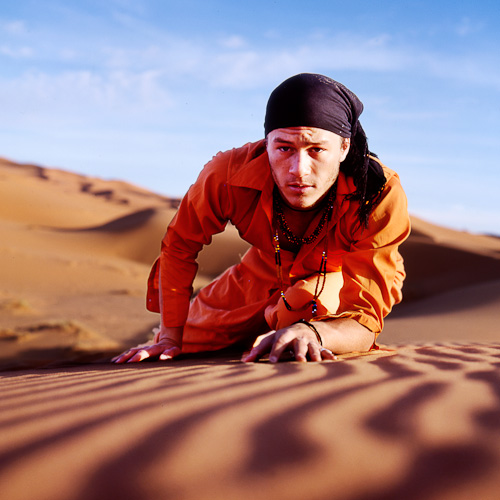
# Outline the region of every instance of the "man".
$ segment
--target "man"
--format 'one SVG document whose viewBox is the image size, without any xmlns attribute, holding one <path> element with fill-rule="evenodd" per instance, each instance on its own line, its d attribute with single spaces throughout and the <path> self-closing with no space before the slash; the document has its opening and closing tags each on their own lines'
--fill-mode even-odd
<svg viewBox="0 0 500 500">
<path fill-rule="evenodd" d="M 332 360 L 339 353 L 370 350 L 383 327 L 383 319 L 400 299 L 405 270 L 397 247 L 409 236 L 410 228 L 406 199 L 396 174 L 381 164 L 368 149 L 366 137 L 358 119 L 364 107 L 353 93 L 341 84 L 322 75 L 300 74 L 286 80 L 273 91 L 267 104 L 265 122 L 265 139 L 218 155 L 207 164 L 184 198 L 163 239 L 161 253 L 149 276 L 147 309 L 161 313 L 160 329 L 151 345 L 131 349 L 114 359 L 117 363 L 141 361 L 148 358 L 171 359 L 182 353 L 211 351 L 237 344 L 254 343 L 252 350 L 241 359 L 250 363 L 268 354 L 272 363 L 291 355 L 298 361 Z M 209 244 L 213 235 L 223 230 L 229 220 L 251 247 L 238 264 L 230 268 L 205 288 L 191 301 L 192 283 L 197 269 L 196 258 L 203 245 Z"/>
</svg>

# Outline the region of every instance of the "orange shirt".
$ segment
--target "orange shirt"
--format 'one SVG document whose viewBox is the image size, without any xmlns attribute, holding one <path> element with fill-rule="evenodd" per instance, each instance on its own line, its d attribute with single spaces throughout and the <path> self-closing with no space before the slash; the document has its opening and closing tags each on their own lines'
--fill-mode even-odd
<svg viewBox="0 0 500 500">
<path fill-rule="evenodd" d="M 273 243 L 273 190 L 274 186 L 264 140 L 216 155 L 204 168 L 184 198 L 162 241 L 161 255 L 153 267 L 148 283 L 147 306 L 150 311 L 160 312 L 159 274 L 161 269 L 162 320 L 165 326 L 184 326 L 188 315 L 193 282 L 197 269 L 196 258 L 203 245 L 209 244 L 213 235 L 222 231 L 229 221 L 237 228 L 240 236 L 253 246 L 243 257 L 239 266 L 249 304 L 256 298 L 278 288 Z M 401 288 L 405 270 L 397 247 L 410 235 L 410 225 L 406 198 L 396 173 L 383 166 L 387 182 L 380 201 L 371 214 L 368 228 L 360 228 L 356 213 L 360 203 L 346 200 L 344 196 L 356 190 L 352 179 L 340 172 L 337 187 L 337 194 L 332 218 L 327 228 L 313 244 L 303 246 L 296 256 L 288 251 L 282 261 L 285 286 L 317 273 L 324 245 L 324 236 L 329 238 L 327 272 L 341 271 L 344 279 L 338 312 L 327 317 L 352 317 L 375 333 L 382 331 L 384 317 L 389 313 L 393 305 L 401 300 Z M 232 305 L 229 289 L 226 307 Z"/>
</svg>

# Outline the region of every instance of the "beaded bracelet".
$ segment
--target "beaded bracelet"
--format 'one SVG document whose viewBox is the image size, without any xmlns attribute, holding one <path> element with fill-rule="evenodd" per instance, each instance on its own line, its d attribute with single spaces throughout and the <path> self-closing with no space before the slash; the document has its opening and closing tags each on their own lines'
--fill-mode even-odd
<svg viewBox="0 0 500 500">
<path fill-rule="evenodd" d="M 311 323 L 304 319 L 300 319 L 300 320 L 294 323 L 294 324 L 298 324 L 300 323 L 305 325 L 309 327 L 315 334 L 320 345 L 323 346 L 322 338 L 321 337 L 315 326 Z"/>
</svg>

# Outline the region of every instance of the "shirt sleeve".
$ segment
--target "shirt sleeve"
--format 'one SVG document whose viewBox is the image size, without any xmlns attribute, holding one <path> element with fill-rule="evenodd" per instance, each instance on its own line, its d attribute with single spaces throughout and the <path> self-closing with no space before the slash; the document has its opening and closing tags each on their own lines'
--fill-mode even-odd
<svg viewBox="0 0 500 500">
<path fill-rule="evenodd" d="M 153 266 L 148 282 L 147 305 L 148 310 L 161 313 L 164 326 L 183 326 L 187 318 L 190 300 L 193 292 L 192 284 L 198 268 L 196 259 L 203 246 L 210 243 L 213 235 L 223 231 L 227 223 L 226 211 L 227 195 L 227 154 L 219 154 L 205 166 L 198 178 L 185 195 L 175 216 L 172 220 L 162 241 L 160 256 Z M 161 292 L 160 289 L 160 274 L 161 276 Z"/>
<path fill-rule="evenodd" d="M 350 248 L 344 255 L 342 261 L 342 269 L 344 284 L 340 293 L 340 304 L 337 314 L 317 319 L 347 318 L 354 319 L 377 335 L 383 330 L 383 319 L 391 310 L 394 304 L 401 300 L 401 284 L 404 277 L 403 261 L 397 247 L 410 235 L 410 221 L 407 208 L 407 201 L 397 175 L 393 174 L 387 182 L 380 201 L 371 213 L 368 228 L 359 228 L 353 232 L 348 226 L 352 227 L 355 220 L 354 208 L 350 209 L 351 215 L 345 218 L 342 231 L 352 234 Z"/>
</svg>

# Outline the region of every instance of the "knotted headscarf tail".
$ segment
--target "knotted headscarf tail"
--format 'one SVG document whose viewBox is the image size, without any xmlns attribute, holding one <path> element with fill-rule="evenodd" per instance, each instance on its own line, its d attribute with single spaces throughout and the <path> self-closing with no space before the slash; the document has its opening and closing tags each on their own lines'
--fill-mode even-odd
<svg viewBox="0 0 500 500">
<path fill-rule="evenodd" d="M 363 110 L 363 104 L 356 95 L 342 84 L 328 77 L 318 74 L 303 73 L 291 77 L 279 85 L 271 94 L 267 103 L 264 127 L 266 136 L 273 130 L 280 128 L 299 127 L 312 127 L 327 130 L 345 138 L 351 138 L 351 145 L 347 157 L 340 166 L 345 175 L 352 177 L 357 189 L 349 198 L 360 202 L 358 213 L 360 224 L 367 226 L 369 214 L 378 200 L 386 181 L 383 170 L 378 162 L 369 158 L 369 153 L 366 135 L 359 121 L 359 117 Z"/>
</svg>

